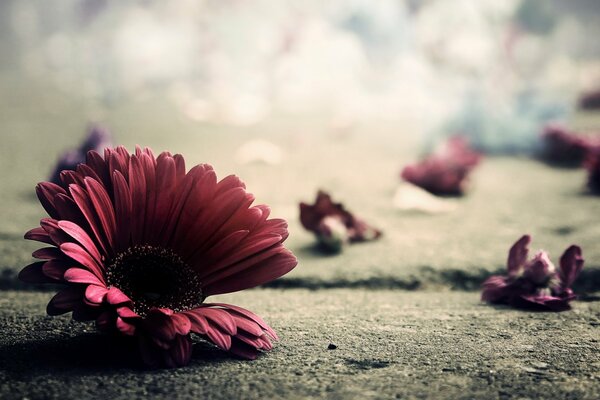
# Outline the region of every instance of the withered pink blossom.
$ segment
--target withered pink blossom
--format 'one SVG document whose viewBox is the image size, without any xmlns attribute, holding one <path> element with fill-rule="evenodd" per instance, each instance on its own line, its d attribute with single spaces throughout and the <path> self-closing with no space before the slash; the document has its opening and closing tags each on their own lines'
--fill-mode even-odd
<svg viewBox="0 0 600 400">
<path fill-rule="evenodd" d="M 590 191 L 595 194 L 600 194 L 600 146 L 596 146 L 588 152 L 584 165 L 588 172 L 588 176 L 587 185 Z"/>
<path fill-rule="evenodd" d="M 465 138 L 461 136 L 455 136 L 450 138 L 440 150 L 428 156 L 419 162 L 407 166 L 402 170 L 401 175 L 402 179 L 420 187 L 436 195 L 463 195 L 467 187 L 469 175 L 474 168 L 481 161 L 481 154 L 472 150 Z"/>
<path fill-rule="evenodd" d="M 50 175 L 49 181 L 60 185 L 60 173 L 64 170 L 74 170 L 81 163 L 85 163 L 87 152 L 93 150 L 103 155 L 104 150 L 112 145 L 112 136 L 108 130 L 98 125 L 91 125 L 89 128 L 85 139 L 77 149 L 72 149 L 65 152 L 60 156 L 55 167 Z"/>
<path fill-rule="evenodd" d="M 379 238 L 383 232 L 371 226 L 350 212 L 340 203 L 334 203 L 328 193 L 319 190 L 314 205 L 305 204 L 304 202 L 300 203 L 300 220 L 304 228 L 314 233 L 321 244 L 331 250 L 339 251 L 344 243 L 349 242 L 358 242 L 371 240 Z"/>
<path fill-rule="evenodd" d="M 569 130 L 565 127 L 558 124 L 547 124 L 542 134 L 543 148 L 543 156 L 545 160 L 551 163 L 560 164 L 567 166 L 572 166 L 576 167 L 581 166 L 589 151 L 597 144 L 597 140 Z"/>
<path fill-rule="evenodd" d="M 566 249 L 560 259 L 560 270 L 556 268 L 549 258 L 547 253 L 540 250 L 532 259 L 528 261 L 529 247 L 532 238 L 528 235 L 524 235 L 510 248 L 507 264 L 508 275 L 504 276 L 496 275 L 489 278 L 484 282 L 481 299 L 486 302 L 510 305 L 516 307 L 537 310 L 562 311 L 570 309 L 570 302 L 577 297 L 570 288 L 583 267 L 584 262 L 580 246 L 573 245 Z"/>
<path fill-rule="evenodd" d="M 581 95 L 579 99 L 579 107 L 584 110 L 596 110 L 600 109 L 600 88 L 587 92 Z"/>
<path fill-rule="evenodd" d="M 49 244 L 32 255 L 41 260 L 24 268 L 19 275 L 25 282 L 66 284 L 49 302 L 47 309 L 49 316 L 71 312 L 74 319 L 80 321 L 95 320 L 99 329 L 137 337 L 143 360 L 150 366 L 179 367 L 190 362 L 192 342 L 191 334 L 195 334 L 236 355 L 252 359 L 262 350 L 270 350 L 277 335 L 260 317 L 238 306 L 219 303 L 204 303 L 207 296 L 237 291 L 263 284 L 284 275 L 296 266 L 298 260 L 282 244 L 288 236 L 287 223 L 281 219 L 268 219 L 271 210 L 265 205 L 250 206 L 254 199 L 240 179 L 232 175 L 219 181 L 212 167 L 207 164 L 197 165 L 186 173 L 184 157 L 163 152 L 156 158 L 150 149 L 137 148 L 131 156 L 124 147 L 106 149 L 103 156 L 91 150 L 85 162 L 72 171 L 62 171 L 60 184 L 42 182 L 36 188 L 39 200 L 50 216 L 41 220 L 40 226 L 28 232 L 25 238 Z"/>
</svg>

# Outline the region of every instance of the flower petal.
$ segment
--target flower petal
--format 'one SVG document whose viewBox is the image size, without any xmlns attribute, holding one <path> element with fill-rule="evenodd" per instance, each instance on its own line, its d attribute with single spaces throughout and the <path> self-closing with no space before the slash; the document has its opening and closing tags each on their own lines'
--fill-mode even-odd
<svg viewBox="0 0 600 400">
<path fill-rule="evenodd" d="M 24 236 L 25 239 L 30 240 L 37 241 L 49 244 L 54 244 L 47 232 L 41 227 L 36 227 L 27 232 Z"/>
<path fill-rule="evenodd" d="M 208 295 L 233 292 L 257 286 L 276 279 L 290 271 L 296 266 L 298 262 L 294 255 L 288 250 L 281 247 L 281 251 L 275 255 L 259 263 L 253 265 L 252 268 L 244 269 L 237 273 L 224 278 L 204 287 L 204 294 Z"/>
<path fill-rule="evenodd" d="M 42 268 L 46 261 L 40 261 L 31 264 L 23 268 L 20 272 L 18 276 L 19 280 L 29 283 L 56 283 L 56 280 L 48 276 L 44 273 Z"/>
<path fill-rule="evenodd" d="M 109 290 L 103 286 L 90 285 L 86 288 L 85 295 L 86 299 L 91 302 L 97 304 L 101 304 L 104 300 L 105 297 Z"/>
<path fill-rule="evenodd" d="M 104 282 L 103 267 L 97 263 L 93 256 L 92 256 L 83 248 L 75 243 L 71 243 L 67 242 L 60 245 L 60 249 L 62 252 L 88 269 L 97 276 L 100 280 Z"/>
<path fill-rule="evenodd" d="M 67 281 L 73 283 L 81 283 L 90 284 L 98 286 L 103 284 L 94 274 L 87 270 L 76 268 L 71 268 L 67 270 L 64 274 L 63 278 Z"/>
<path fill-rule="evenodd" d="M 77 241 L 95 260 L 98 264 L 102 264 L 102 258 L 95 244 L 87 232 L 78 225 L 70 221 L 64 220 L 62 221 L 58 221 L 58 225 L 60 229 Z"/>
<path fill-rule="evenodd" d="M 489 278 L 483 283 L 483 289 L 481 299 L 483 301 L 495 303 L 500 302 L 506 299 L 508 295 L 508 284 L 505 277 L 496 275 Z"/>
<path fill-rule="evenodd" d="M 185 314 L 181 313 L 174 313 L 171 317 L 173 324 L 174 324 L 175 330 L 178 335 L 185 335 L 189 334 L 191 327 L 191 322 L 189 318 Z"/>
<path fill-rule="evenodd" d="M 63 314 L 73 310 L 78 305 L 82 304 L 82 290 L 77 287 L 69 287 L 57 293 L 50 301 L 47 306 L 47 311 L 48 315 L 54 316 Z"/>
<path fill-rule="evenodd" d="M 572 245 L 564 252 L 560 259 L 560 270 L 561 284 L 564 289 L 570 288 L 582 269 L 584 264 L 584 260 L 582 256 L 582 251 L 580 247 L 575 245 Z"/>
<path fill-rule="evenodd" d="M 524 265 L 527 259 L 529 250 L 528 247 L 531 241 L 530 235 L 524 235 L 510 248 L 507 263 L 508 272 L 510 276 L 517 274 Z"/>
<path fill-rule="evenodd" d="M 202 313 L 208 320 L 211 325 L 217 326 L 224 332 L 229 335 L 235 335 L 237 332 L 237 328 L 235 322 L 231 316 L 224 310 L 217 308 L 204 307 L 200 309 Z"/>
<path fill-rule="evenodd" d="M 132 300 L 119 289 L 115 287 L 110 287 L 106 295 L 106 298 L 109 303 L 113 305 L 128 303 Z"/>
<path fill-rule="evenodd" d="M 124 334 L 130 336 L 134 335 L 136 330 L 135 326 L 132 324 L 127 322 L 120 317 L 117 317 L 116 322 L 116 326 L 119 331 Z"/>
</svg>

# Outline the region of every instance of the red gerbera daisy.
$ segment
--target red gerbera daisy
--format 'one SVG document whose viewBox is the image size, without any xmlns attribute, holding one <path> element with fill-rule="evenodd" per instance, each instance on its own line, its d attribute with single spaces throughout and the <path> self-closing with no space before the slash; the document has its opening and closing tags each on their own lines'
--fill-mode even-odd
<svg viewBox="0 0 600 400">
<path fill-rule="evenodd" d="M 207 296 L 237 291 L 265 283 L 284 275 L 296 266 L 298 260 L 281 244 L 288 237 L 287 224 L 283 219 L 267 219 L 271 210 L 265 205 L 250 206 L 254 199 L 237 176 L 229 176 L 218 182 L 213 168 L 206 164 L 196 166 L 186 173 L 183 156 L 164 152 L 156 158 L 150 149 L 137 148 L 133 156 L 123 147 L 105 150 L 103 159 L 95 150 L 88 153 L 86 163 L 80 164 L 75 171 L 62 171 L 60 185 L 48 182 L 40 183 L 36 189 L 40 201 L 50 216 L 41 220 L 41 226 L 28 232 L 25 238 L 51 244 L 34 252 L 33 257 L 43 260 L 25 267 L 19 275 L 22 280 L 36 283 L 59 282 L 67 285 L 49 301 L 47 309 L 49 316 L 72 312 L 75 320 L 95 320 L 100 330 L 138 337 L 143 360 L 149 365 L 175 367 L 187 364 L 191 358 L 192 333 L 199 335 L 222 349 L 252 360 L 262 350 L 270 350 L 276 334 L 261 318 L 242 308 L 225 304 L 203 303 Z"/>
</svg>

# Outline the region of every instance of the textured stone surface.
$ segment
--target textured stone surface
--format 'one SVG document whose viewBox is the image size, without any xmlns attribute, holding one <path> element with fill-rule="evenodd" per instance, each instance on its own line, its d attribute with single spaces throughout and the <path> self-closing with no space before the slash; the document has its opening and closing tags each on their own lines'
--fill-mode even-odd
<svg viewBox="0 0 600 400">
<path fill-rule="evenodd" d="M 558 314 L 525 312 L 480 304 L 477 293 L 467 292 L 336 290 L 255 290 L 219 297 L 220 301 L 241 305 L 260 313 L 276 329 L 281 339 L 274 350 L 254 361 L 237 360 L 207 345 L 197 344 L 190 366 L 176 370 L 143 370 L 133 360 L 135 355 L 126 344 L 94 333 L 93 326 L 72 322 L 67 317 L 51 318 L 43 315 L 49 293 L 0 292 L 0 363 L 5 367 L 0 374 L 0 398 L 92 398 L 135 399 L 155 395 L 161 398 L 340 398 L 558 398 L 595 399 L 600 397 L 600 302 L 578 302 L 573 311 Z M 337 349 L 328 350 L 329 343 L 337 344 Z"/>
</svg>

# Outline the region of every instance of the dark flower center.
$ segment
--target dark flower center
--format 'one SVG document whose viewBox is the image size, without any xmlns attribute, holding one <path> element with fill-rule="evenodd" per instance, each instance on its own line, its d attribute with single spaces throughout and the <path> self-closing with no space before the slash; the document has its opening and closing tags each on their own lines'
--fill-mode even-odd
<svg viewBox="0 0 600 400">
<path fill-rule="evenodd" d="M 168 308 L 177 312 L 188 310 L 199 306 L 204 300 L 201 283 L 195 271 L 182 261 L 180 257 L 168 249 L 145 245 L 131 247 L 124 252 L 118 254 L 110 263 L 107 269 L 107 281 L 110 286 L 117 287 L 133 301 L 135 312 L 143 316 L 152 308 Z"/>
</svg>

